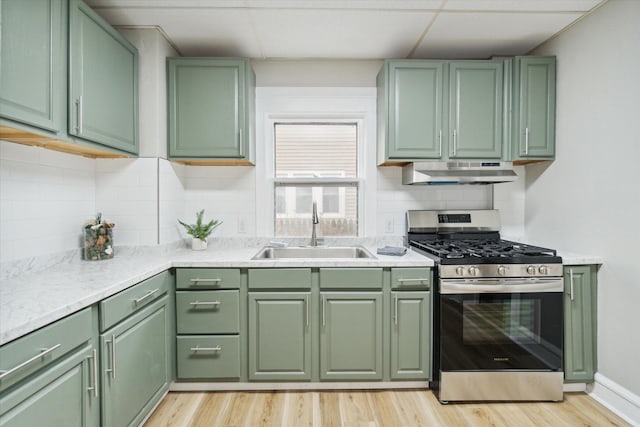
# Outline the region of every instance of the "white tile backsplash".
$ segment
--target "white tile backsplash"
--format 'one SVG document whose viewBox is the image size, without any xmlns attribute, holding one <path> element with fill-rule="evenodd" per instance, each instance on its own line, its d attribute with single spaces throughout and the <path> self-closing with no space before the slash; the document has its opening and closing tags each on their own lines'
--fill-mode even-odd
<svg viewBox="0 0 640 427">
<path fill-rule="evenodd" d="M 95 203 L 94 160 L 70 155 L 40 148 L 0 141 L 0 255 L 3 262 L 61 252 L 78 248 L 83 222 L 94 215 Z"/>
<path fill-rule="evenodd" d="M 177 219 L 184 217 L 186 194 L 185 186 L 186 176 L 186 166 L 160 159 L 159 164 L 159 240 L 160 244 L 165 244 L 174 242 L 181 239 L 182 226 L 178 224 Z"/>
</svg>

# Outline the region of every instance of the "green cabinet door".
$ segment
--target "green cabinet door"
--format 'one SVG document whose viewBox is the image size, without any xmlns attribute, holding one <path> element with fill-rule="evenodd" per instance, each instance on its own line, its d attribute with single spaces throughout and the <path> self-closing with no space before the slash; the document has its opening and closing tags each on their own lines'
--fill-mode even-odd
<svg viewBox="0 0 640 427">
<path fill-rule="evenodd" d="M 96 351 L 91 345 L 87 345 L 81 349 L 64 358 L 60 363 L 46 369 L 5 393 L 0 398 L 0 426 L 7 427 L 43 426 L 58 427 L 76 427 L 99 426 L 100 402 L 95 392 L 97 368 Z"/>
<path fill-rule="evenodd" d="M 320 380 L 382 380 L 382 353 L 383 349 L 382 334 L 382 292 L 321 292 L 320 359 Z"/>
<path fill-rule="evenodd" d="M 564 369 L 566 382 L 593 382 L 596 369 L 596 336 L 597 326 L 596 322 L 597 282 L 595 266 L 587 265 L 580 266 L 564 266 L 564 275 L 565 290 L 564 297 Z"/>
<path fill-rule="evenodd" d="M 261 292 L 257 293 L 249 293 L 249 380 L 288 381 L 311 380 L 311 350 L 310 309 L 309 305 L 311 296 L 311 292 Z"/>
<path fill-rule="evenodd" d="M 138 101 L 137 97 L 138 57 L 136 48 L 84 3 L 80 0 L 70 0 L 69 87 L 68 105 L 69 117 L 69 134 L 91 142 L 133 154 L 138 154 Z"/>
<path fill-rule="evenodd" d="M 5 118 L 55 133 L 66 129 L 66 114 L 67 4 L 64 0 L 1 0 L 0 8 L 0 117 Z"/>
<path fill-rule="evenodd" d="M 514 67 L 514 128 L 514 151 L 520 159 L 549 159 L 555 156 L 555 105 L 556 65 L 555 57 L 516 57 Z"/>
<path fill-rule="evenodd" d="M 431 327 L 430 292 L 392 292 L 391 354 L 391 378 L 395 380 L 425 380 L 430 378 L 431 356 L 430 334 Z"/>
<path fill-rule="evenodd" d="M 502 155 L 503 123 L 503 61 L 462 61 L 449 63 L 449 116 L 448 153 L 450 159 L 501 159 Z"/>
<path fill-rule="evenodd" d="M 177 158 L 250 159 L 251 117 L 254 93 L 254 77 L 248 60 L 228 58 L 170 58 L 168 62 L 168 86 L 169 156 Z"/>
<path fill-rule="evenodd" d="M 102 375 L 102 426 L 121 426 L 138 425 L 168 388 L 169 382 L 169 314 L 167 304 L 168 298 L 164 297 L 156 302 L 123 321 L 100 336 L 100 344 Z"/>
<path fill-rule="evenodd" d="M 389 159 L 439 159 L 442 155 L 442 132 L 443 88 L 444 62 L 438 61 L 393 61 L 386 64 L 388 68 L 386 87 L 388 94 L 388 122 L 387 145 Z"/>
</svg>

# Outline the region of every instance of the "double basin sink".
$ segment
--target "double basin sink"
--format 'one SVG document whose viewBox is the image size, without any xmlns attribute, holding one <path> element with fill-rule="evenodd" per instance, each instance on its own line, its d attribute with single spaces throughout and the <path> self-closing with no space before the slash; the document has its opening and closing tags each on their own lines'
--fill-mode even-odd
<svg viewBox="0 0 640 427">
<path fill-rule="evenodd" d="M 316 259 L 331 258 L 354 259 L 377 259 L 373 254 L 363 247 L 359 246 L 306 246 L 304 247 L 264 247 L 258 253 L 252 257 L 252 260 L 296 259 Z"/>
</svg>

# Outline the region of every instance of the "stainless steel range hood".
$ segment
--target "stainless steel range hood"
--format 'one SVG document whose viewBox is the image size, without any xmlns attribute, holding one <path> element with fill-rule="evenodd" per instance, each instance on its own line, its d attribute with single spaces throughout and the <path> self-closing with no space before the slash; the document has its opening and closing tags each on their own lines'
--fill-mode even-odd
<svg viewBox="0 0 640 427">
<path fill-rule="evenodd" d="M 468 184 L 492 184 L 506 182 L 511 182 L 517 179 L 517 176 L 513 170 L 512 162 L 471 161 L 463 162 L 449 161 L 451 162 L 416 162 L 408 164 L 403 167 L 402 183 L 407 185 Z"/>
</svg>

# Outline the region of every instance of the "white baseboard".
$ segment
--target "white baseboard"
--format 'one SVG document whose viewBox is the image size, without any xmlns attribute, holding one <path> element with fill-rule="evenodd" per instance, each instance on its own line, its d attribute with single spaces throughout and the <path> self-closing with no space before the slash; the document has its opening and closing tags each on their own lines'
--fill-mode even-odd
<svg viewBox="0 0 640 427">
<path fill-rule="evenodd" d="M 585 392 L 586 390 L 586 383 L 567 383 L 563 384 L 563 392 Z"/>
<path fill-rule="evenodd" d="M 633 426 L 640 427 L 640 397 L 617 383 L 598 373 L 595 373 L 595 382 L 589 395 L 597 401 L 615 413 Z"/>
</svg>

